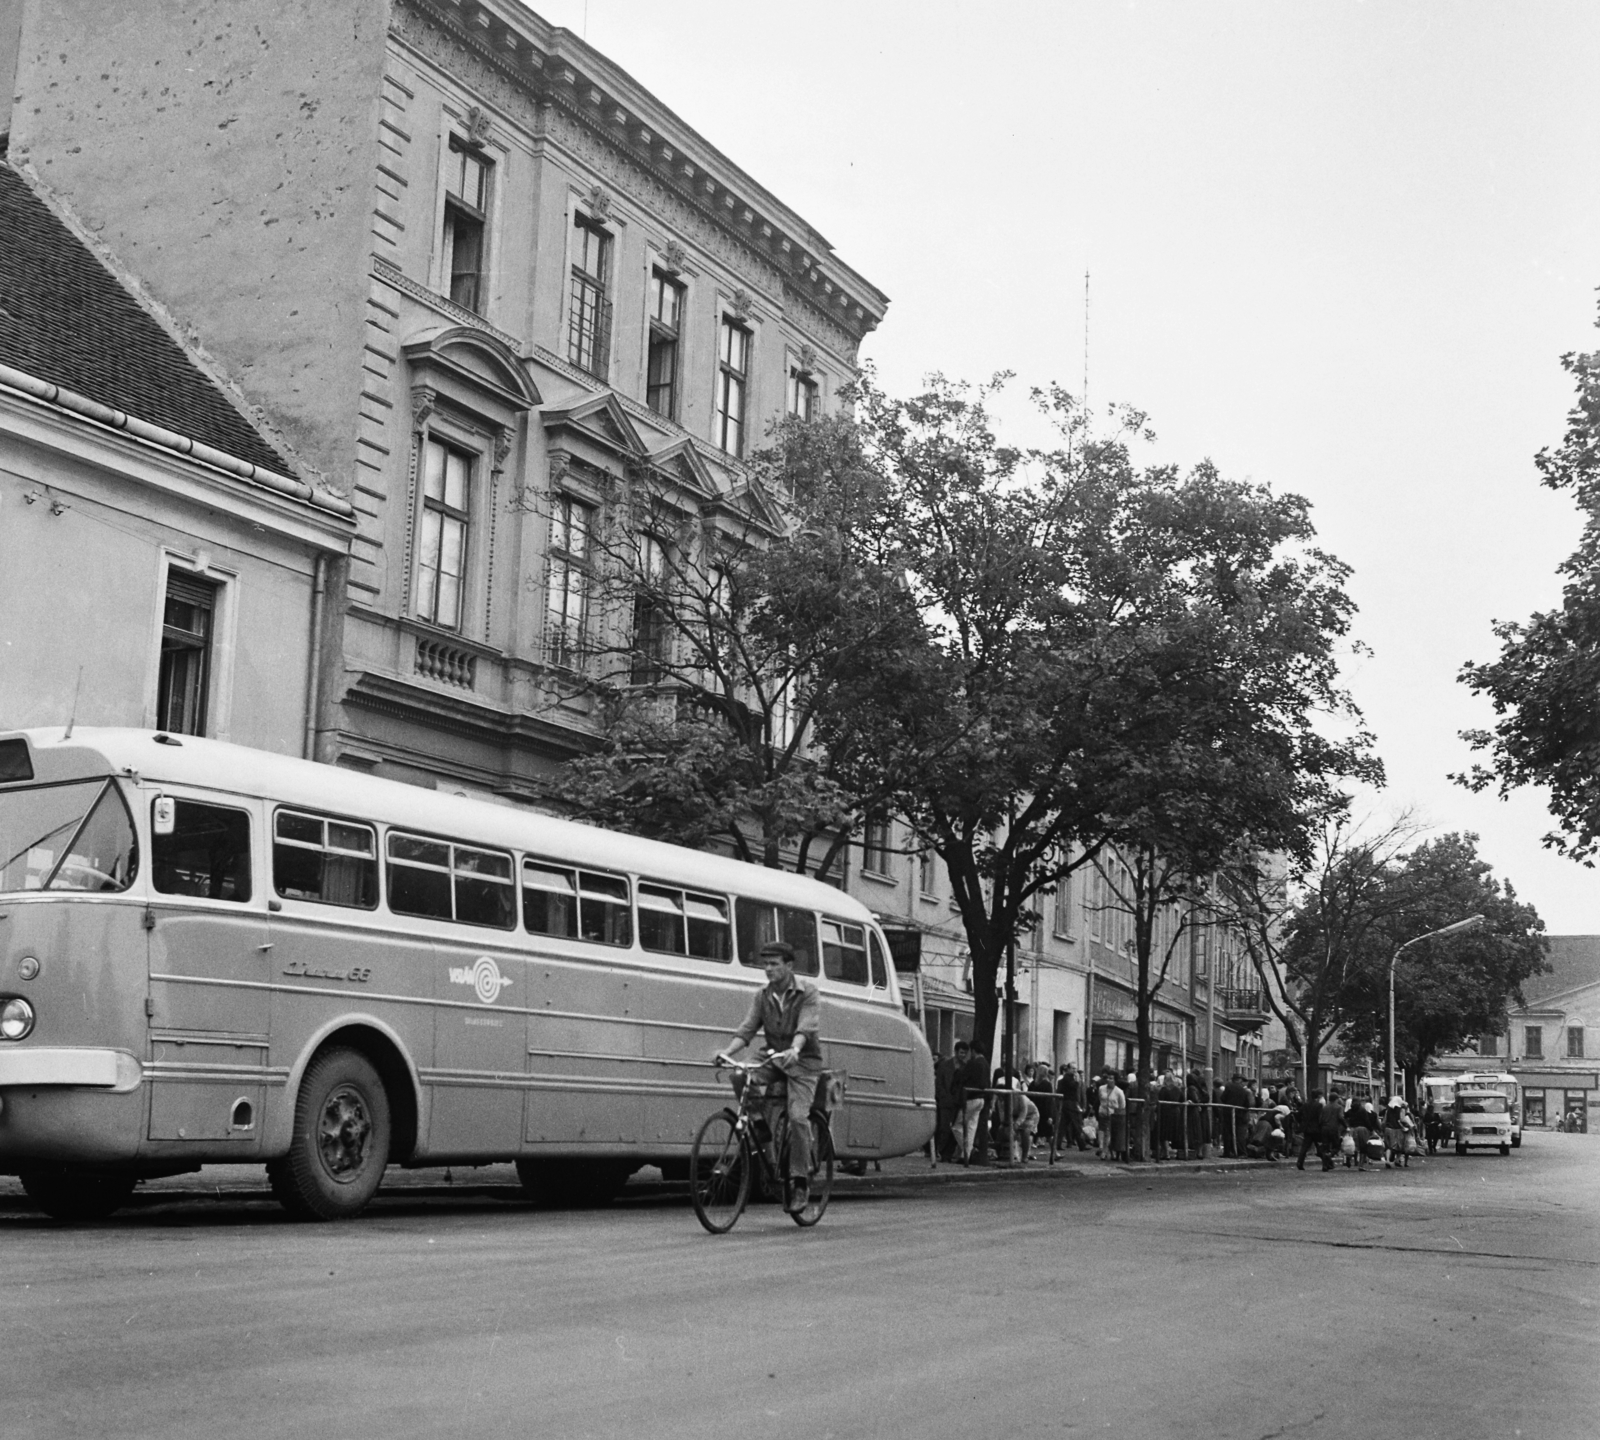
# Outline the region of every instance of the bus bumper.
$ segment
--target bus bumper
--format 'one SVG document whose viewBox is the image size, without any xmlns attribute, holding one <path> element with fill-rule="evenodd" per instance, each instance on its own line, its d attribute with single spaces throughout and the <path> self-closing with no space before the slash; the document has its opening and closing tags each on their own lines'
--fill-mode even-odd
<svg viewBox="0 0 1600 1440">
<path fill-rule="evenodd" d="M 28 1087 L 84 1086 L 123 1092 L 137 1088 L 142 1080 L 142 1067 L 135 1057 L 125 1051 L 102 1048 L 33 1047 L 11 1049 L 0 1046 L 0 1093 L 9 1087 Z"/>
</svg>

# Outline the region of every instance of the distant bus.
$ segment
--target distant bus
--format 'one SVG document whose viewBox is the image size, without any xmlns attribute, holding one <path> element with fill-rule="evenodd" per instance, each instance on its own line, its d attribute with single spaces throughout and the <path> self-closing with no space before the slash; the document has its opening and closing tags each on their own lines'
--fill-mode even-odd
<svg viewBox="0 0 1600 1440">
<path fill-rule="evenodd" d="M 534 1196 L 609 1196 L 642 1164 L 683 1169 L 698 1122 L 725 1097 L 708 1064 L 760 986 L 759 946 L 782 938 L 821 990 L 825 1057 L 845 1088 L 834 1139 L 841 1158 L 879 1158 L 918 1150 L 934 1131 L 932 1058 L 922 1032 L 905 1017 L 884 938 L 869 911 L 841 891 L 804 877 L 536 814 L 195 737 L 85 729 L 0 733 L 0 1173 L 17 1175 L 40 1208 L 67 1218 L 111 1213 L 142 1178 L 193 1171 L 208 1163 L 264 1162 L 276 1196 L 294 1213 L 330 1219 L 357 1214 L 375 1194 L 386 1167 L 513 1161 Z"/>
</svg>

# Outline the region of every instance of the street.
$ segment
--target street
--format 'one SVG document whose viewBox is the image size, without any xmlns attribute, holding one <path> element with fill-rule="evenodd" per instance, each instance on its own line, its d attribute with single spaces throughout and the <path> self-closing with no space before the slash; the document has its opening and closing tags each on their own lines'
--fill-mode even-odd
<svg viewBox="0 0 1600 1440">
<path fill-rule="evenodd" d="M 5 1268 L 0 1394 L 7 1440 L 65 1436 L 437 1436 L 668 1437 L 769 1432 L 790 1436 L 1113 1435 L 1127 1437 L 1379 1436 L 1583 1440 L 1599 1429 L 1600 1140 L 1532 1132 L 1514 1157 L 1444 1155 L 1404 1172 L 1297 1172 L 1292 1165 L 1117 1167 L 1074 1162 L 1056 1172 L 961 1172 L 904 1159 L 840 1187 L 820 1227 L 803 1233 L 772 1208 L 753 1208 L 725 1238 L 703 1234 L 683 1197 L 646 1183 L 609 1211 L 535 1212 L 518 1202 L 508 1169 L 401 1176 L 356 1223 L 296 1225 L 269 1200 L 258 1173 L 222 1171 L 158 1182 L 111 1222 L 67 1229 L 30 1214 L 14 1180 L 0 1182 Z"/>
</svg>

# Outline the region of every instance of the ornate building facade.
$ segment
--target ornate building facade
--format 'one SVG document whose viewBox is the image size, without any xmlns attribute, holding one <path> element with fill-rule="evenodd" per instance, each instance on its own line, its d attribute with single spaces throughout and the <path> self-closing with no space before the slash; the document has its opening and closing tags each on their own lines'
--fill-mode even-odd
<svg viewBox="0 0 1600 1440">
<path fill-rule="evenodd" d="M 780 415 L 829 413 L 887 303 L 814 229 L 601 54 L 512 0 L 294 0 L 247 12 L 228 2 L 30 5 L 0 2 L 0 69 L 14 77 L 9 149 L 14 163 L 116 256 L 242 397 L 298 479 L 349 502 L 355 531 L 329 575 L 314 753 L 328 762 L 510 801 L 536 799 L 550 768 L 585 745 L 595 720 L 568 679 L 605 627 L 629 623 L 599 603 L 594 537 L 621 486 L 646 484 L 697 515 L 761 524 L 774 510 L 741 465 Z"/>
</svg>

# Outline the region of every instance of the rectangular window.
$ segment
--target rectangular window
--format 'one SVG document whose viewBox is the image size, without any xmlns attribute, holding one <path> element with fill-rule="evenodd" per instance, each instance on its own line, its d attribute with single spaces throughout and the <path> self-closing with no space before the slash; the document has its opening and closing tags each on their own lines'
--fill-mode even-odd
<svg viewBox="0 0 1600 1440">
<path fill-rule="evenodd" d="M 888 963 L 883 946 L 876 932 L 869 932 L 871 983 L 875 988 L 888 988 Z"/>
<path fill-rule="evenodd" d="M 881 875 L 891 875 L 890 847 L 891 843 L 890 822 L 884 816 L 869 816 L 865 822 L 862 846 L 863 855 L 862 864 L 865 871 Z"/>
<path fill-rule="evenodd" d="M 745 449 L 745 415 L 752 333 L 734 320 L 723 318 L 720 338 L 715 440 L 721 449 L 736 457 L 742 457 Z"/>
<path fill-rule="evenodd" d="M 1566 1059 L 1584 1059 L 1584 1027 L 1569 1025 L 1566 1032 L 1567 1043 L 1566 1050 Z"/>
<path fill-rule="evenodd" d="M 547 646 L 550 663 L 572 669 L 580 668 L 584 649 L 590 539 L 593 516 L 592 507 L 566 496 L 557 496 L 553 504 L 549 549 L 549 572 L 547 590 Z"/>
<path fill-rule="evenodd" d="M 585 215 L 576 217 L 572 246 L 571 284 L 569 308 L 568 359 L 572 364 L 603 381 L 608 373 L 612 304 L 608 296 L 610 263 L 611 237 Z"/>
<path fill-rule="evenodd" d="M 533 859 L 524 860 L 522 874 L 524 926 L 531 933 L 623 946 L 631 944 L 631 928 L 628 882 L 621 877 L 576 870 Z"/>
<path fill-rule="evenodd" d="M 1542 1045 L 1542 1026 L 1527 1025 L 1524 1031 L 1524 1053 L 1527 1058 L 1543 1058 Z"/>
<path fill-rule="evenodd" d="M 790 365 L 787 392 L 787 415 L 807 422 L 817 417 L 818 386 L 812 374 L 796 365 Z"/>
<path fill-rule="evenodd" d="M 390 831 L 387 841 L 389 908 L 396 913 L 444 919 L 500 929 L 511 929 L 515 924 L 515 904 L 511 857 L 502 853 Z"/>
<path fill-rule="evenodd" d="M 1478 1055 L 1483 1056 L 1497 1056 L 1499 1051 L 1499 1037 L 1492 1034 L 1488 1034 L 1478 1037 Z"/>
<path fill-rule="evenodd" d="M 632 620 L 630 682 L 637 685 L 654 684 L 663 678 L 669 656 L 670 636 L 667 613 L 662 601 L 662 588 L 666 580 L 667 562 L 664 543 L 655 536 L 645 535 L 640 538 L 638 548 L 639 588 L 635 591 Z"/>
<path fill-rule="evenodd" d="M 475 313 L 483 313 L 488 188 L 491 165 L 479 152 L 451 137 L 446 175 L 445 211 L 442 240 L 443 272 L 447 277 L 450 300 Z"/>
<path fill-rule="evenodd" d="M 206 725 L 217 586 L 173 570 L 168 575 L 164 604 L 157 706 L 157 730 L 170 733 L 204 735 Z"/>
<path fill-rule="evenodd" d="M 1058 877 L 1055 886 L 1053 908 L 1053 933 L 1063 937 L 1070 937 L 1073 933 L 1073 877 L 1070 873 Z"/>
<path fill-rule="evenodd" d="M 864 927 L 825 919 L 821 923 L 823 973 L 825 977 L 846 983 L 864 985 L 868 984 L 868 962 Z"/>
<path fill-rule="evenodd" d="M 252 895 L 249 818 L 246 811 L 181 800 L 175 802 L 175 825 L 171 834 L 153 836 L 153 873 L 155 890 L 162 893 L 247 903 Z"/>
<path fill-rule="evenodd" d="M 637 889 L 640 944 L 643 949 L 657 953 L 680 954 L 722 962 L 731 960 L 732 942 L 727 901 L 721 897 L 686 892 L 673 887 L 641 881 Z"/>
<path fill-rule="evenodd" d="M 467 546 L 472 456 L 430 438 L 425 441 L 423 456 L 423 504 L 420 541 L 417 613 L 419 618 L 448 629 L 460 628 L 463 580 Z"/>
<path fill-rule="evenodd" d="M 275 815 L 273 855 L 274 888 L 281 897 L 366 909 L 374 909 L 378 901 L 378 869 L 374 829 L 368 825 L 282 810 Z"/>
<path fill-rule="evenodd" d="M 937 855 L 931 848 L 925 848 L 918 852 L 917 861 L 919 892 L 924 895 L 932 896 L 937 894 Z"/>
<path fill-rule="evenodd" d="M 684 288 L 659 269 L 653 269 L 650 282 L 646 401 L 651 410 L 669 419 L 678 419 L 679 346 Z"/>
<path fill-rule="evenodd" d="M 760 948 L 773 940 L 780 940 L 794 947 L 796 972 L 815 976 L 819 970 L 816 917 L 812 912 L 743 899 L 736 901 L 735 914 L 739 959 L 743 965 L 761 968 Z"/>
</svg>

